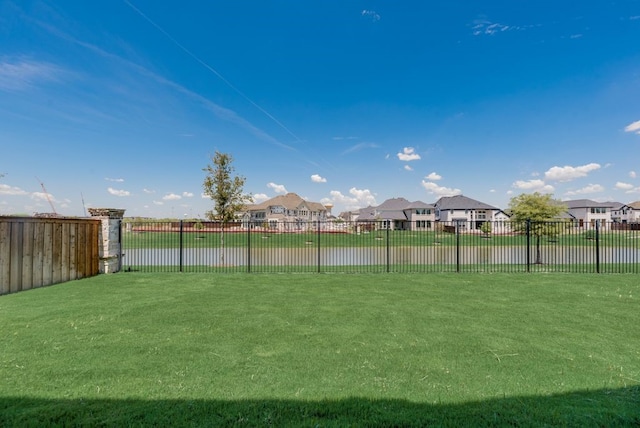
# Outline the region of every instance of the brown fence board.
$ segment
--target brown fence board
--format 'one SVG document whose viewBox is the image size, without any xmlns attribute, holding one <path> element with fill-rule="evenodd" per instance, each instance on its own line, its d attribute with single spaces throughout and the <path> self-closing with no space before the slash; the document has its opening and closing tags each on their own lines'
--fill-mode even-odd
<svg viewBox="0 0 640 428">
<path fill-rule="evenodd" d="M 23 223 L 13 223 L 11 229 L 10 260 L 9 283 L 9 288 L 10 292 L 16 292 L 22 290 L 22 263 L 23 241 Z"/>
<path fill-rule="evenodd" d="M 34 228 L 32 223 L 25 223 L 23 230 L 23 244 L 22 267 L 22 284 L 33 284 L 33 251 L 34 245 L 33 232 Z"/>
<path fill-rule="evenodd" d="M 11 230 L 11 223 L 5 222 L 0 222 L 0 295 L 9 293 L 9 276 L 11 263 L 10 256 Z"/>
<path fill-rule="evenodd" d="M 0 295 L 82 278 L 99 274 L 99 259 L 100 219 L 45 218 L 23 217 L 0 217 Z"/>
<path fill-rule="evenodd" d="M 61 281 L 65 282 L 70 280 L 70 268 L 69 261 L 70 263 L 69 246 L 69 236 L 70 224 L 64 223 L 62 226 L 62 235 L 64 238 L 61 243 Z"/>
<path fill-rule="evenodd" d="M 34 285 L 40 286 L 43 285 L 43 274 L 44 252 L 44 237 L 45 223 L 34 223 L 34 258 L 32 264 L 33 275 L 32 278 Z"/>
</svg>

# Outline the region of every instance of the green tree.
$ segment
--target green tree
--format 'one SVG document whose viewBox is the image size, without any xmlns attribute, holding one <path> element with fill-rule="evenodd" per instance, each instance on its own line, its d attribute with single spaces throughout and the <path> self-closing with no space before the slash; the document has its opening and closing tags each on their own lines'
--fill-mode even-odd
<svg viewBox="0 0 640 428">
<path fill-rule="evenodd" d="M 206 212 L 206 216 L 208 219 L 220 222 L 221 228 L 221 254 L 220 252 L 221 263 L 224 263 L 224 227 L 227 222 L 235 220 L 237 215 L 247 203 L 253 202 L 253 197 L 249 194 L 244 194 L 244 186 L 246 179 L 242 176 L 235 175 L 235 169 L 232 164 L 233 160 L 232 156 L 228 154 L 216 151 L 214 156 L 211 157 L 211 162 L 207 167 L 203 169 L 206 173 L 203 185 L 204 194 L 210 197 L 214 202 L 214 209 Z"/>
<path fill-rule="evenodd" d="M 488 221 L 486 221 L 482 223 L 480 227 L 481 232 L 485 234 L 485 236 L 489 237 L 490 233 L 491 233 L 492 229 L 491 223 Z"/>
<path fill-rule="evenodd" d="M 536 240 L 536 264 L 541 264 L 542 262 L 540 242 L 543 236 L 556 236 L 561 228 L 558 223 L 560 215 L 567 210 L 567 206 L 560 201 L 555 199 L 549 194 L 541 194 L 536 192 L 532 194 L 521 194 L 511 199 L 509 204 L 512 214 L 511 218 L 514 231 L 524 232 L 528 230 L 530 234 L 534 236 Z"/>
</svg>

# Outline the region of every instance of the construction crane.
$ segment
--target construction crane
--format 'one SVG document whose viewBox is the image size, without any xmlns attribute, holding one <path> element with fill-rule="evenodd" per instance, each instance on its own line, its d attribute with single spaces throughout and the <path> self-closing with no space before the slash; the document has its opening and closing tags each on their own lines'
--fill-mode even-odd
<svg viewBox="0 0 640 428">
<path fill-rule="evenodd" d="M 55 215 L 57 215 L 57 213 L 54 205 L 50 196 L 45 187 L 43 182 L 37 177 L 36 178 L 37 180 L 40 184 L 42 188 L 46 198 L 50 205 L 52 209 L 52 213 Z"/>
</svg>

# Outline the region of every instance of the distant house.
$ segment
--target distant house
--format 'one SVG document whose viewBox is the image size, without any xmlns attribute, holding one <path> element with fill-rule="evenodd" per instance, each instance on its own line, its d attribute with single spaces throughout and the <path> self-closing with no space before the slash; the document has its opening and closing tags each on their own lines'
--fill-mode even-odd
<svg viewBox="0 0 640 428">
<path fill-rule="evenodd" d="M 508 223 L 509 217 L 505 212 L 498 208 L 462 195 L 455 195 L 457 196 L 441 197 L 435 204 L 435 219 L 440 222 L 447 223 L 457 223 L 464 230 L 480 230 L 482 226 L 485 222 L 490 222 L 495 233 L 505 233 L 510 231 Z"/>
<path fill-rule="evenodd" d="M 611 218 L 614 223 L 631 224 L 640 223 L 640 201 L 636 201 L 628 204 L 623 204 L 619 203 L 611 208 Z"/>
<path fill-rule="evenodd" d="M 566 200 L 562 202 L 568 207 L 568 212 L 574 219 L 575 226 L 580 228 L 591 229 L 595 228 L 596 222 L 600 221 L 600 225 L 604 228 L 608 226 L 612 221 L 612 208 L 618 207 L 619 203 L 611 202 L 598 202 L 587 199 L 581 199 L 577 200 Z"/>
<path fill-rule="evenodd" d="M 370 206 L 359 210 L 355 220 L 362 227 L 378 228 L 396 230 L 431 230 L 435 221 L 435 213 L 434 206 L 420 201 L 411 202 L 404 198 L 392 198 L 375 207 Z"/>
<path fill-rule="evenodd" d="M 285 195 L 280 195 L 258 204 L 250 205 L 245 207 L 243 218 L 243 222 L 251 222 L 251 224 L 261 223 L 273 229 L 284 230 L 301 230 L 318 221 L 322 222 L 327 220 L 330 214 L 329 209 L 321 203 L 307 201 L 294 193 L 288 193 Z"/>
</svg>

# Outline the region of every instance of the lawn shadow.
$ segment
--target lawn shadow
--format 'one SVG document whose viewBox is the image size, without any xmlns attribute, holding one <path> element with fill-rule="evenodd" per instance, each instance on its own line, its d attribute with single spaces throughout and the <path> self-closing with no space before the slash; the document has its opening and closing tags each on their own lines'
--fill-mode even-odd
<svg viewBox="0 0 640 428">
<path fill-rule="evenodd" d="M 49 426 L 218 426 L 337 427 L 350 426 L 354 427 L 495 426 L 559 426 L 592 427 L 640 426 L 640 385 L 626 388 L 575 392 L 545 396 L 508 397 L 456 404 L 417 403 L 404 400 L 356 398 L 314 401 L 278 399 L 218 400 L 67 399 L 47 399 L 24 397 L 2 397 L 0 403 L 0 427 Z"/>
</svg>

